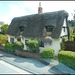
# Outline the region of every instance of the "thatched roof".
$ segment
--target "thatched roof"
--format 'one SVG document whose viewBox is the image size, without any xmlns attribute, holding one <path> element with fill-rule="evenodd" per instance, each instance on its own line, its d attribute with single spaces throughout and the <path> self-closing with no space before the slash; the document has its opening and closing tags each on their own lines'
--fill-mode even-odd
<svg viewBox="0 0 75 75">
<path fill-rule="evenodd" d="M 28 16 L 17 17 L 13 18 L 10 25 L 9 26 L 9 27 L 6 32 L 6 34 L 15 36 L 19 36 L 20 34 L 20 28 L 18 27 L 24 26 L 25 27 L 23 32 L 22 35 L 26 37 L 44 37 L 43 34 L 44 27 L 48 25 L 49 27 L 49 25 L 53 25 L 54 27 L 54 28 L 51 35 L 52 38 L 59 38 L 61 31 L 61 30 L 64 20 L 65 17 L 68 17 L 68 13 L 66 11 L 62 10 L 62 11 L 51 12 L 39 14 L 27 15 Z"/>
</svg>

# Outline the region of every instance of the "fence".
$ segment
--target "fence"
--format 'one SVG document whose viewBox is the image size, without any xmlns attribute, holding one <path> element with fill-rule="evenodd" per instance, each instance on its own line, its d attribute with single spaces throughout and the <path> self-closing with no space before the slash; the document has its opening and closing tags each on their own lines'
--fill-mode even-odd
<svg viewBox="0 0 75 75">
<path fill-rule="evenodd" d="M 65 43 L 65 47 L 66 49 L 64 50 L 69 51 L 74 51 L 75 53 L 75 41 L 68 41 L 66 42 Z"/>
</svg>

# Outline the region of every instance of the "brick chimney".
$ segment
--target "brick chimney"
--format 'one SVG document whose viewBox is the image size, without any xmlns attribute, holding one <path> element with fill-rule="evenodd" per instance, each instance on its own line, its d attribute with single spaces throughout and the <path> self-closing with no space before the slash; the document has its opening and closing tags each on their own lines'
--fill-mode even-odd
<svg viewBox="0 0 75 75">
<path fill-rule="evenodd" d="M 39 14 L 41 14 L 43 10 L 41 6 L 41 2 L 39 2 L 38 13 Z"/>
</svg>

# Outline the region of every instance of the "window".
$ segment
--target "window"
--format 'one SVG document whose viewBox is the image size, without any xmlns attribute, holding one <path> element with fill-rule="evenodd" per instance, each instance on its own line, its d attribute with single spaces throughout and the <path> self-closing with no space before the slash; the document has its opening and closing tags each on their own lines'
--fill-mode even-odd
<svg viewBox="0 0 75 75">
<path fill-rule="evenodd" d="M 26 43 L 26 42 L 29 40 L 25 40 L 25 45 Z"/>
<path fill-rule="evenodd" d="M 63 26 L 63 31 L 65 32 L 67 28 L 68 27 Z"/>
<path fill-rule="evenodd" d="M 48 32 L 52 32 L 53 28 L 53 26 L 46 26 L 47 33 Z"/>
<path fill-rule="evenodd" d="M 24 26 L 21 26 L 20 29 L 20 31 L 23 31 L 24 30 Z"/>
<path fill-rule="evenodd" d="M 75 30 L 73 30 L 73 33 L 75 33 Z"/>
<path fill-rule="evenodd" d="M 10 42 L 13 43 L 14 42 L 14 38 L 10 38 Z"/>
<path fill-rule="evenodd" d="M 40 41 L 40 47 L 44 47 L 44 42 L 42 41 Z"/>
<path fill-rule="evenodd" d="M 65 32 L 65 27 L 63 27 L 63 31 Z"/>
</svg>

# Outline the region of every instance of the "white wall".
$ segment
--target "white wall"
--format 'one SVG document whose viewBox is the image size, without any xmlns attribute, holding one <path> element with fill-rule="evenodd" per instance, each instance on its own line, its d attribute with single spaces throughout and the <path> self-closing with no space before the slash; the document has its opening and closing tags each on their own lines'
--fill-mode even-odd
<svg viewBox="0 0 75 75">
<path fill-rule="evenodd" d="M 67 32 L 67 28 L 66 28 L 64 33 L 64 28 L 62 28 L 61 35 L 59 36 L 67 35 L 68 33 Z M 66 27 L 67 27 L 66 23 L 66 19 L 64 19 L 64 23 L 63 26 Z"/>
<path fill-rule="evenodd" d="M 65 32 L 64 33 L 64 28 L 62 28 L 60 37 L 66 35 L 68 35 L 67 29 L 68 28 L 65 28 Z M 63 26 L 66 27 L 67 27 L 66 21 L 66 17 L 64 20 Z M 68 36 L 66 37 L 68 40 Z M 60 40 L 61 42 L 61 39 Z"/>
<path fill-rule="evenodd" d="M 48 43 L 44 43 L 44 47 L 41 48 L 40 46 L 40 54 L 43 50 L 44 49 L 50 48 L 55 50 L 55 56 L 59 55 L 58 54 L 59 49 L 60 51 L 60 39 L 52 39 L 52 44 L 51 45 Z"/>
<path fill-rule="evenodd" d="M 25 44 L 25 40 L 30 40 L 32 39 L 23 37 L 21 40 L 21 41 L 24 45 L 24 50 L 27 50 L 27 48 Z"/>
<path fill-rule="evenodd" d="M 44 49 L 51 48 L 55 50 L 55 56 L 59 55 L 58 54 L 59 49 L 60 51 L 60 39 L 54 39 L 50 38 L 52 39 L 52 44 L 51 45 L 48 43 L 44 43 L 44 47 L 39 47 L 40 51 L 40 54 Z M 28 38 L 23 37 L 22 39 L 21 37 L 21 41 L 24 45 L 24 50 L 27 50 L 27 48 L 25 44 L 25 40 L 30 40 L 32 39 Z M 16 40 L 18 39 L 13 36 L 8 36 L 8 40 L 10 43 L 10 38 L 14 38 L 14 42 L 18 41 Z M 33 39 L 36 40 L 38 39 Z"/>
<path fill-rule="evenodd" d="M 8 35 L 8 42 L 10 42 L 10 38 L 14 38 L 14 42 L 18 41 L 17 40 L 17 38 L 15 38 L 15 36 Z"/>
</svg>

